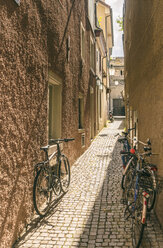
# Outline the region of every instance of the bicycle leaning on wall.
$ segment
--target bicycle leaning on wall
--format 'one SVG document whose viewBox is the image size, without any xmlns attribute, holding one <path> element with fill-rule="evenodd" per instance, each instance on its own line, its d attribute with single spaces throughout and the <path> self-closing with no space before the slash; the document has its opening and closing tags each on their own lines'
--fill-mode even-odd
<svg viewBox="0 0 163 248">
<path fill-rule="evenodd" d="M 152 153 L 151 148 L 151 143 L 149 139 L 147 144 L 140 141 L 136 141 L 146 146 L 144 148 L 144 153 L 139 153 L 137 149 L 134 153 L 121 151 L 121 154 L 128 154 L 131 158 L 128 163 L 124 172 L 124 193 L 126 205 L 125 215 L 127 220 L 130 216 L 132 220 L 132 235 L 133 247 L 139 248 L 142 242 L 143 237 L 144 229 L 147 224 L 148 219 L 150 211 L 153 209 L 155 203 L 157 190 L 157 183 L 156 176 L 155 172 L 157 171 L 157 166 L 146 161 L 146 158 L 152 155 L 159 155 Z"/>
<path fill-rule="evenodd" d="M 55 197 L 60 195 L 62 193 L 66 193 L 69 187 L 70 183 L 70 165 L 68 159 L 61 151 L 61 149 L 60 144 L 64 142 L 74 141 L 74 138 L 70 138 L 68 139 L 54 139 L 50 140 L 50 144 L 55 144 L 57 147 L 57 151 L 55 150 L 49 157 L 49 151 L 50 145 L 49 145 L 39 148 L 45 152 L 45 160 L 41 162 L 36 164 L 34 167 L 36 174 L 34 181 L 33 190 L 33 199 L 34 207 L 37 213 L 41 216 L 45 216 L 49 210 L 52 200 L 53 196 Z M 51 161 L 52 161 L 55 160 L 55 164 L 51 165 Z"/>
</svg>

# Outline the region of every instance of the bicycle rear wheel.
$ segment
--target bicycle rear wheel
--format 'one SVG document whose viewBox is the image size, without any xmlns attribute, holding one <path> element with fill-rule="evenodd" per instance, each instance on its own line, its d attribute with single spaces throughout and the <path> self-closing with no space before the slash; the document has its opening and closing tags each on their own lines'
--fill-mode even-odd
<svg viewBox="0 0 163 248">
<path fill-rule="evenodd" d="M 53 191 L 56 196 L 59 196 L 61 192 L 61 185 L 60 180 L 56 175 L 52 175 L 52 187 Z"/>
<path fill-rule="evenodd" d="M 34 178 L 33 193 L 33 199 L 34 207 L 38 215 L 39 214 L 41 216 L 45 216 L 48 211 L 49 210 L 52 197 L 52 191 L 49 186 L 50 185 L 49 180 L 49 174 L 44 169 L 40 169 L 37 173 L 35 179 Z"/>
<path fill-rule="evenodd" d="M 62 155 L 59 165 L 59 177 L 62 191 L 65 193 L 67 192 L 70 184 L 70 167 L 69 163 L 68 158 L 63 155 Z"/>
<path fill-rule="evenodd" d="M 125 190 L 131 182 L 132 181 L 133 173 L 133 167 L 134 166 L 130 165 L 125 173 L 122 177 L 121 186 L 122 189 Z"/>
<path fill-rule="evenodd" d="M 147 191 L 149 195 L 147 207 L 147 210 L 150 211 L 154 208 L 154 203 L 155 205 L 157 191 L 156 180 L 155 174 L 149 167 L 148 171 L 148 175 L 150 176 L 146 177 L 145 184 L 146 188 L 146 192 Z"/>
<path fill-rule="evenodd" d="M 132 237 L 133 247 L 135 248 L 139 248 L 141 244 L 143 236 L 145 226 L 145 222 L 143 225 L 142 221 L 143 207 L 143 197 L 139 195 L 139 196 L 136 201 L 136 203 L 133 210 L 132 223 Z M 145 218 L 146 220 L 146 215 Z"/>
</svg>

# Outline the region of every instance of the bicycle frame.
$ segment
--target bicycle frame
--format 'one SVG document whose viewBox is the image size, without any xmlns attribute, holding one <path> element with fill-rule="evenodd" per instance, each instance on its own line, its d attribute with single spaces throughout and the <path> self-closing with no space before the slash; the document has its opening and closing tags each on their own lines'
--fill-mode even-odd
<svg viewBox="0 0 163 248">
<path fill-rule="evenodd" d="M 61 161 L 60 160 L 61 152 L 60 146 L 60 143 L 58 143 L 60 142 L 56 143 L 57 147 L 57 151 L 54 151 L 49 157 L 48 153 L 48 149 L 43 151 L 45 152 L 45 161 L 43 162 L 45 164 L 50 162 L 55 155 L 57 158 L 57 162 Z M 48 148 L 50 147 L 49 145 Z M 38 163 L 41 164 L 42 164 L 42 163 Z"/>
</svg>

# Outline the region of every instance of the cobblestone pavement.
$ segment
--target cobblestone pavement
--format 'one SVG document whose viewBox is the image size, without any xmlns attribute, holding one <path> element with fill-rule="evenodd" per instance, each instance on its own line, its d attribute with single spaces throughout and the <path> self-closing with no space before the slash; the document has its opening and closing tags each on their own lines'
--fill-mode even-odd
<svg viewBox="0 0 163 248">
<path fill-rule="evenodd" d="M 68 248 L 86 247 L 90 248 L 99 247 L 99 248 L 106 247 L 132 247 L 131 234 L 131 224 L 129 219 L 125 221 L 124 212 L 125 207 L 122 202 L 122 191 L 120 186 L 122 173 L 121 159 L 119 153 L 121 145 L 117 143 L 117 137 L 114 135 L 121 131 L 122 125 L 121 119 L 110 124 L 109 127 L 103 129 L 93 142 L 89 148 L 76 162 L 72 167 L 72 176 L 70 189 L 63 197 L 56 207 L 52 209 L 49 215 L 37 222 L 34 220 L 28 230 L 14 246 L 14 248 L 54 248 Z M 163 238 L 162 231 L 153 213 L 151 217 L 150 223 L 146 229 L 143 245 L 140 247 L 163 247 Z"/>
</svg>

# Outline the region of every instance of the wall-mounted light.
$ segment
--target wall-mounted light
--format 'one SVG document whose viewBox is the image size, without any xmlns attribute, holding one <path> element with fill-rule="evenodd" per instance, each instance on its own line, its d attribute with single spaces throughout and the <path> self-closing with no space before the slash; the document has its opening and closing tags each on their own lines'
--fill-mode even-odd
<svg viewBox="0 0 163 248">
<path fill-rule="evenodd" d="M 119 82 L 117 81 L 115 81 L 115 85 L 118 86 L 119 84 Z"/>
<path fill-rule="evenodd" d="M 99 77 L 96 77 L 96 86 L 100 86 L 101 82 L 101 81 Z"/>
<path fill-rule="evenodd" d="M 101 83 L 99 87 L 99 90 L 103 90 L 103 84 Z"/>
</svg>

